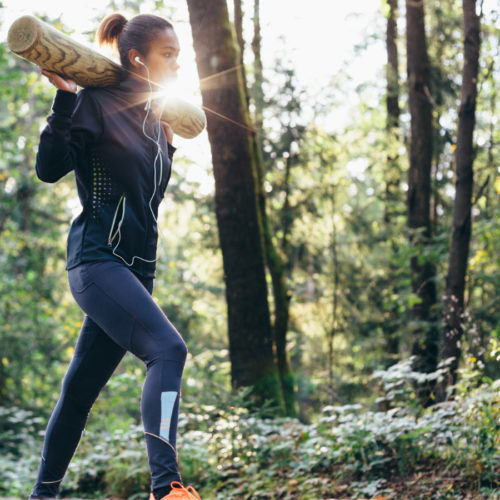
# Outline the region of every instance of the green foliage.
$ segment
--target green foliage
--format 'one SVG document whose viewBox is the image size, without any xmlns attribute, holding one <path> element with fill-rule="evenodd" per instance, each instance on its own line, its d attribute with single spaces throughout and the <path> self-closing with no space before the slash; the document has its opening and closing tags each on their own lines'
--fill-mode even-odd
<svg viewBox="0 0 500 500">
<path fill-rule="evenodd" d="M 130 425 L 124 430 L 117 428 L 109 431 L 105 429 L 95 432 L 89 432 L 87 438 L 83 440 L 82 446 L 78 453 L 78 457 L 72 463 L 69 469 L 67 478 L 62 489 L 62 495 L 69 495 L 80 492 L 125 498 L 133 498 L 134 494 L 147 493 L 150 482 L 150 473 L 145 450 L 143 430 L 141 426 Z"/>
<path fill-rule="evenodd" d="M 460 471 L 455 491 L 478 495 L 482 491 L 499 492 L 500 485 L 496 472 L 500 464 L 500 418 L 499 410 L 500 386 L 498 382 L 478 386 L 462 385 L 455 400 L 415 412 L 408 406 L 400 405 L 385 411 L 366 411 L 359 405 L 325 406 L 317 423 L 307 425 L 290 418 L 269 418 L 241 406 L 246 400 L 245 391 L 234 392 L 220 388 L 218 392 L 208 391 L 203 398 L 208 400 L 201 404 L 189 398 L 181 404 L 178 445 L 181 473 L 189 484 L 194 484 L 205 499 L 296 498 L 312 500 L 339 492 L 354 498 L 360 495 L 392 493 L 398 477 L 407 477 L 428 464 L 437 470 Z M 94 497 L 146 498 L 150 484 L 142 427 L 116 419 L 103 428 L 100 416 L 94 414 L 63 485 L 63 494 Z M 26 412 L 3 411 L 3 421 L 8 423 L 12 432 L 1 431 L 6 443 L 14 444 L 18 456 L 8 453 L 1 457 L 1 494 L 26 496 L 36 464 L 32 458 L 37 439 L 33 439 L 34 423 Z M 398 377 L 394 368 L 373 376 L 395 381 Z M 406 381 L 408 370 L 399 366 L 400 377 Z M 22 426 L 25 435 L 13 438 Z"/>
<path fill-rule="evenodd" d="M 40 440 L 38 435 L 41 424 L 41 419 L 30 411 L 15 407 L 6 408 L 0 406 L 0 495 L 26 496 L 26 492 L 31 487 L 40 454 Z"/>
<path fill-rule="evenodd" d="M 0 318 L 0 351 L 2 355 L 0 366 L 0 403 L 34 407 L 40 406 L 40 399 L 47 400 L 61 374 L 58 370 L 58 364 L 65 356 L 65 337 L 72 328 L 68 325 L 59 328 L 62 310 L 55 311 L 59 303 L 66 303 L 60 288 L 62 261 L 64 254 L 61 225 L 66 216 L 61 195 L 67 191 L 65 183 L 52 190 L 35 179 L 34 160 L 40 126 L 50 107 L 52 96 L 31 65 L 7 52 L 3 44 L 0 48 L 0 66 L 4 84 L 0 88 L 0 231 Z M 45 370 L 49 362 L 54 369 Z"/>
<path fill-rule="evenodd" d="M 386 407 L 393 407 L 399 405 L 405 405 L 409 411 L 413 411 L 416 415 L 422 410 L 416 391 L 416 387 L 420 388 L 424 387 L 431 390 L 437 382 L 440 382 L 449 375 L 449 368 L 452 358 L 440 363 L 436 371 L 429 373 L 422 373 L 413 370 L 414 362 L 414 356 L 399 362 L 385 370 L 378 370 L 374 372 L 373 378 L 380 381 L 384 395 L 375 400 L 376 404 Z"/>
</svg>

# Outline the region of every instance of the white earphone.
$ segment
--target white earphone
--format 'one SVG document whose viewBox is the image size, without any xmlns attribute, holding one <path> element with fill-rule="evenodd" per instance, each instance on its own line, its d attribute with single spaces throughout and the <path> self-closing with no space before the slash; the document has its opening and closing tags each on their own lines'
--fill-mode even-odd
<svg viewBox="0 0 500 500">
<path fill-rule="evenodd" d="M 135 61 L 144 66 L 146 66 L 142 61 L 139 56 L 136 56 L 134 59 Z"/>
</svg>

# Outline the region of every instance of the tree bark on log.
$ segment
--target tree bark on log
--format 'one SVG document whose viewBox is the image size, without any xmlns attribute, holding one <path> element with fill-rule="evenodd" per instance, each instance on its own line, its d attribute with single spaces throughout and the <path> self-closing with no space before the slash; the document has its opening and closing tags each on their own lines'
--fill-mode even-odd
<svg viewBox="0 0 500 500">
<path fill-rule="evenodd" d="M 123 68 L 98 52 L 78 42 L 44 22 L 33 16 L 22 16 L 11 25 L 8 34 L 8 45 L 10 50 L 19 56 L 48 70 L 75 81 L 79 85 L 83 87 L 92 86 L 111 86 L 119 83 L 123 75 Z"/>
</svg>

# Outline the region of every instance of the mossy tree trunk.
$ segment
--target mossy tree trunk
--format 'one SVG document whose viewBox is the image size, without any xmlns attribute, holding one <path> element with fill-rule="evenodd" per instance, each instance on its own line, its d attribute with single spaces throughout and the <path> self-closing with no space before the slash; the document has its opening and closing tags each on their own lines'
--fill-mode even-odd
<svg viewBox="0 0 500 500">
<path fill-rule="evenodd" d="M 263 78 L 263 67 L 261 57 L 261 46 L 259 4 L 259 0 L 254 1 L 254 34 L 252 42 L 252 48 L 254 56 L 254 83 L 251 90 L 255 108 L 253 123 L 256 127 L 256 135 L 252 137 L 258 175 L 257 192 L 262 224 L 265 256 L 266 264 L 271 278 L 274 310 L 272 326 L 276 358 L 285 405 L 286 415 L 293 417 L 297 416 L 295 390 L 295 381 L 287 357 L 287 342 L 286 338 L 289 320 L 289 296 L 283 261 L 276 247 L 268 217 L 268 211 L 264 186 L 265 170 L 262 154 L 263 115 L 264 102 L 262 86 Z M 250 90 L 248 87 L 243 66 L 244 40 L 242 32 L 242 22 L 243 16 L 241 0 L 234 0 L 234 20 L 236 35 L 240 51 L 239 61 L 243 69 L 247 101 L 248 103 Z M 287 183 L 289 176 L 291 159 L 290 156 L 287 160 Z M 284 232 L 288 235 L 288 227 L 283 227 Z M 287 195 L 284 204 L 288 203 Z"/>
<path fill-rule="evenodd" d="M 473 139 L 474 132 L 480 45 L 480 24 L 476 9 L 476 0 L 463 0 L 464 58 L 462 77 L 461 102 L 459 112 L 456 155 L 456 186 L 452 230 L 448 263 L 448 272 L 446 282 L 446 292 L 443 300 L 444 306 L 443 333 L 440 354 L 441 360 L 454 358 L 449 367 L 451 377 L 438 386 L 438 397 L 441 401 L 445 399 L 447 384 L 456 384 L 456 373 L 461 353 L 460 342 L 463 333 L 464 311 L 464 295 L 471 230 L 471 217 L 473 182 L 473 160 L 474 156 Z"/>
<path fill-rule="evenodd" d="M 432 148 L 432 108 L 430 88 L 430 66 L 426 43 L 424 5 L 423 1 L 406 0 L 407 41 L 407 72 L 411 121 L 410 156 L 407 202 L 410 241 L 412 245 L 423 250 L 432 243 L 432 235 L 430 213 L 430 205 Z M 436 309 L 437 295 L 435 281 L 436 272 L 434 263 L 423 255 L 415 255 L 411 258 L 412 282 L 413 291 L 419 301 L 412 307 L 412 321 L 414 332 L 414 339 L 412 353 L 415 357 L 414 370 L 426 373 L 434 371 L 437 365 L 438 344 L 439 332 Z M 419 387 L 419 395 L 424 406 L 432 403 L 432 387 Z"/>
<path fill-rule="evenodd" d="M 393 224 L 395 214 L 399 212 L 398 202 L 401 196 L 400 191 L 401 168 L 399 158 L 400 134 L 399 80 L 397 36 L 398 0 L 388 0 L 389 12 L 387 20 L 386 39 L 387 64 L 386 71 L 386 138 L 387 142 L 386 155 L 386 174 L 384 219 L 388 232 Z M 395 361 L 399 351 L 398 320 L 399 313 L 397 303 L 394 303 L 388 312 L 387 321 L 384 327 L 384 333 L 386 344 L 386 351 L 391 362 Z M 394 283 L 393 276 L 398 272 L 393 263 L 389 271 L 391 275 L 389 279 Z M 392 294 L 397 295 L 398 291 L 397 284 L 391 284 Z M 397 244 L 393 243 L 393 247 Z"/>
<path fill-rule="evenodd" d="M 256 142 L 259 180 L 258 187 L 259 202 L 262 215 L 267 266 L 271 277 L 273 294 L 274 312 L 273 330 L 276 347 L 276 355 L 287 415 L 293 417 L 297 415 L 296 409 L 295 382 L 289 363 L 287 355 L 287 334 L 289 322 L 289 307 L 290 299 L 283 260 L 277 249 L 267 214 L 266 198 L 264 186 L 265 170 L 262 155 L 262 143 L 264 98 L 263 93 L 263 67 L 261 55 L 260 14 L 260 0 L 254 0 L 254 16 L 253 20 L 254 32 L 252 47 L 254 58 L 254 78 L 253 93 L 255 108 L 255 124 L 257 128 Z M 292 159 L 289 155 L 286 162 L 285 196 L 284 211 L 289 212 L 288 202 L 289 204 L 288 189 Z M 283 224 L 284 239 L 289 233 L 289 224 Z"/>
<path fill-rule="evenodd" d="M 264 251 L 257 193 L 257 165 L 246 101 L 244 83 L 237 50 L 225 0 L 187 0 L 204 106 L 207 113 L 207 128 L 211 149 L 215 180 L 215 192 L 216 212 L 225 277 L 228 312 L 228 327 L 232 382 L 234 387 L 250 386 L 259 403 L 267 400 L 282 409 L 283 405 L 277 368 L 274 361 L 272 336 L 265 275 Z"/>
</svg>

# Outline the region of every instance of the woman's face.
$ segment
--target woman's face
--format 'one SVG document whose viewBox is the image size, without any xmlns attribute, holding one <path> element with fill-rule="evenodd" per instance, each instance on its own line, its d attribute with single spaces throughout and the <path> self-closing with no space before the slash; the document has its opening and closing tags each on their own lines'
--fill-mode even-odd
<svg viewBox="0 0 500 500">
<path fill-rule="evenodd" d="M 150 45 L 150 49 L 148 55 L 144 58 L 140 57 L 148 67 L 151 81 L 158 84 L 162 85 L 166 83 L 170 80 L 174 80 L 177 76 L 177 71 L 180 67 L 177 62 L 177 58 L 180 50 L 178 39 L 173 29 L 167 27 L 164 31 L 159 31 L 157 35 Z"/>
</svg>

